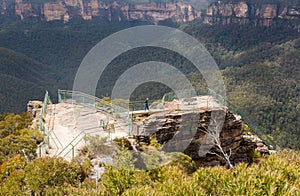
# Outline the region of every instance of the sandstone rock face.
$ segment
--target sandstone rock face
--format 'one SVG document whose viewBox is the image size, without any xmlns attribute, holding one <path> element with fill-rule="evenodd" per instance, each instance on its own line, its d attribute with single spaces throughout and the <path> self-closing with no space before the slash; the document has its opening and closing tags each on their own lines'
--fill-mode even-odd
<svg viewBox="0 0 300 196">
<path fill-rule="evenodd" d="M 244 18 L 248 16 L 248 10 L 249 10 L 248 6 L 245 2 L 241 2 L 237 4 L 235 4 L 233 5 L 233 9 L 236 17 L 239 18 Z"/>
<path fill-rule="evenodd" d="M 277 24 L 278 19 L 282 19 L 295 20 L 287 26 L 297 29 L 300 33 L 300 5 L 288 6 L 284 6 L 279 4 L 257 3 L 248 3 L 247 1 L 233 2 L 226 3 L 219 1 L 211 4 L 203 15 L 200 10 L 197 10 L 187 3 L 176 2 L 172 3 L 165 2 L 163 3 L 148 3 L 130 4 L 120 0 L 109 3 L 103 0 L 51 0 L 44 3 L 31 3 L 27 0 L 0 0 L 0 15 L 18 17 L 23 20 L 27 18 L 35 18 L 48 21 L 55 20 L 62 20 L 66 22 L 75 17 L 80 17 L 86 20 L 90 20 L 96 17 L 100 17 L 112 21 L 134 20 L 147 21 L 156 23 L 168 19 L 177 22 L 184 22 L 191 21 L 195 19 L 203 17 L 204 23 L 209 24 L 238 24 L 243 25 L 248 24 L 256 26 L 264 26 L 268 27 Z"/>
<path fill-rule="evenodd" d="M 277 5 L 273 4 L 274 5 L 270 4 L 265 4 L 267 5 L 262 5 L 261 9 L 259 11 L 259 15 L 262 19 L 263 18 L 267 19 L 274 18 L 277 16 Z"/>
<path fill-rule="evenodd" d="M 43 11 L 45 20 L 47 21 L 56 20 L 62 20 L 67 21 L 69 20 L 69 16 L 67 12 L 67 10 L 63 4 L 59 3 L 45 3 L 44 6 Z"/>
<path fill-rule="evenodd" d="M 184 22 L 193 20 L 200 17 L 201 13 L 200 11 L 194 9 L 191 5 L 178 2 L 172 3 L 148 3 L 132 5 L 118 1 L 111 3 L 105 3 L 105 1 L 99 0 L 55 0 L 45 3 L 28 3 L 24 0 L 4 0 L 0 2 L 0 13 L 3 15 L 14 15 L 20 17 L 22 20 L 31 17 L 35 17 L 45 21 L 58 20 L 62 20 L 66 21 L 75 16 L 79 16 L 86 20 L 89 20 L 95 17 L 102 17 L 111 20 L 115 20 L 119 21 L 124 20 L 138 20 L 156 22 L 168 19 L 178 22 Z"/>
<path fill-rule="evenodd" d="M 151 114 L 148 118 L 143 121 L 139 133 L 135 133 L 140 140 L 145 143 L 150 141 L 146 138 L 149 136 L 154 135 L 166 151 L 177 151 L 183 145 L 188 142 L 187 148 L 183 152 L 191 157 L 195 162 L 198 167 L 221 165 L 225 165 L 225 162 L 215 154 L 221 155 L 220 149 L 205 140 L 207 133 L 208 127 L 211 121 L 212 112 L 220 116 L 225 115 L 225 119 L 219 136 L 221 145 L 224 151 L 225 151 L 229 154 L 231 150 L 231 163 L 236 164 L 242 162 L 249 162 L 251 158 L 250 156 L 251 152 L 256 151 L 260 152 L 262 154 L 269 154 L 269 148 L 258 137 L 250 133 L 242 133 L 242 126 L 243 122 L 242 119 L 232 114 L 227 108 L 213 107 L 208 107 L 206 108 L 199 108 L 199 110 L 161 113 Z M 204 155 L 199 151 L 201 145 L 205 149 L 206 144 L 208 148 Z M 180 135 L 179 139 L 174 140 L 175 134 L 177 137 L 179 133 Z M 193 122 L 196 122 L 195 127 L 193 127 Z M 166 145 L 171 146 L 171 148 L 166 148 Z M 197 131 L 192 132 L 193 129 Z"/>
<path fill-rule="evenodd" d="M 41 110 L 43 103 L 42 101 L 29 101 L 27 105 L 27 111 L 30 115 L 30 116 L 34 118 L 39 115 L 39 114 L 41 111 Z"/>
<path fill-rule="evenodd" d="M 38 129 L 39 127 L 39 117 L 41 113 L 43 102 L 41 101 L 29 101 L 27 104 L 27 111 L 29 114 L 33 119 L 33 121 L 31 127 L 33 129 Z"/>
<path fill-rule="evenodd" d="M 282 7 L 281 5 L 273 4 L 252 4 L 245 1 L 234 3 L 224 3 L 220 1 L 212 4 L 207 10 L 206 15 L 204 18 L 204 22 L 208 24 L 238 24 L 242 25 L 247 24 L 252 24 L 256 26 L 266 26 L 268 27 L 272 25 L 276 24 L 276 19 L 281 18 L 289 19 L 298 20 L 300 19 L 300 7 L 295 5 L 295 7 Z M 296 24 L 293 28 L 299 28 Z"/>
</svg>

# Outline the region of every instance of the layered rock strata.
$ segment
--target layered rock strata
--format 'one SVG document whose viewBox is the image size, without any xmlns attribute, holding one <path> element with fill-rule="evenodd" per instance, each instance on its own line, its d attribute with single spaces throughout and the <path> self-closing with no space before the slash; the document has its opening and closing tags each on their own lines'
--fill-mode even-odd
<svg viewBox="0 0 300 196">
<path fill-rule="evenodd" d="M 209 131 L 209 126 L 212 121 L 212 113 L 216 116 L 225 116 L 222 128 L 219 135 L 216 135 L 219 139 L 222 148 L 227 154 L 231 154 L 230 159 L 233 164 L 244 162 L 250 163 L 252 160 L 252 153 L 256 151 L 263 155 L 269 154 L 270 152 L 267 146 L 255 135 L 249 132 L 244 133 L 242 127 L 243 121 L 240 117 L 235 115 L 225 107 L 221 107 L 216 104 L 210 104 L 216 107 L 200 107 L 193 110 L 176 110 L 152 114 L 140 123 L 138 131 L 136 129 L 134 133 L 136 136 L 137 140 L 145 144 L 150 143 L 149 137 L 155 136 L 158 141 L 166 151 L 176 151 L 182 147 L 188 140 L 189 143 L 183 152 L 191 157 L 195 162 L 198 167 L 209 166 L 224 165 L 227 163 L 217 155 L 223 156 L 219 148 L 215 145 L 211 145 L 211 143 L 216 141 L 210 140 L 208 143 L 205 139 Z M 206 153 L 201 152 L 201 149 L 207 149 Z M 171 147 L 166 149 L 166 145 Z M 209 101 L 213 101 L 212 97 Z M 197 130 L 192 132 L 194 128 Z M 177 134 L 181 134 L 180 138 Z M 177 140 L 173 138 L 177 136 Z"/>
</svg>

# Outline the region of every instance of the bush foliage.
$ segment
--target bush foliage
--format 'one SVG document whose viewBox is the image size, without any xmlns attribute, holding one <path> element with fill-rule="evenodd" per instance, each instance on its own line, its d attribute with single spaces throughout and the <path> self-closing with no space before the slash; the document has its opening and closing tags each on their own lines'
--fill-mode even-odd
<svg viewBox="0 0 300 196">
<path fill-rule="evenodd" d="M 149 171 L 141 170 L 136 170 L 108 167 L 99 182 L 97 191 L 93 181 L 84 181 L 80 187 L 68 186 L 62 191 L 57 187 L 49 188 L 45 193 L 62 193 L 72 195 L 231 195 L 299 195 L 300 191 L 300 164 L 300 155 L 299 151 L 285 150 L 282 151 L 262 160 L 257 164 L 253 164 L 249 166 L 243 163 L 236 166 L 235 171 L 227 169 L 223 167 L 201 168 L 194 172 L 189 174 L 179 165 L 169 165 Z"/>
<path fill-rule="evenodd" d="M 250 165 L 247 165 L 243 163 L 236 165 L 235 170 L 229 170 L 223 167 L 203 168 L 197 169 L 191 158 L 183 154 L 177 154 L 171 162 L 161 165 L 155 164 L 156 167 L 150 167 L 146 170 L 136 170 L 134 165 L 137 159 L 133 157 L 129 150 L 123 149 L 116 154 L 116 160 L 115 164 L 107 166 L 105 171 L 98 183 L 97 189 L 94 181 L 88 179 L 89 172 L 83 170 L 90 168 L 90 162 L 83 162 L 84 167 L 79 167 L 73 163 L 69 163 L 61 158 L 49 157 L 34 159 L 29 159 L 24 155 L 29 154 L 25 149 L 25 154 L 15 151 L 6 151 L 9 149 L 28 148 L 28 150 L 33 152 L 34 146 L 30 146 L 27 142 L 37 138 L 33 131 L 28 131 L 23 127 L 28 125 L 23 120 L 28 119 L 26 115 L 21 119 L 13 115 L 4 115 L 8 118 L 16 119 L 18 120 L 5 122 L 5 116 L 0 123 L 2 127 L 9 127 L 12 133 L 1 139 L 1 148 L 5 149 L 2 153 L 2 161 L 0 165 L 0 195 L 300 195 L 300 152 L 291 150 L 283 150 L 268 157 L 261 157 L 253 152 L 253 158 L 257 158 L 256 162 Z M 97 137 L 89 138 L 90 145 L 94 146 L 96 151 L 99 150 L 98 141 L 102 146 L 104 141 Z M 153 146 L 152 152 L 154 156 L 167 156 L 158 153 L 158 150 Z M 9 141 L 18 141 L 10 145 L 2 145 L 5 138 Z M 18 122 L 24 126 L 17 126 Z M 10 126 L 2 126 L 7 123 Z M 90 159 L 83 159 L 86 161 Z"/>
<path fill-rule="evenodd" d="M 42 142 L 44 138 L 42 133 L 37 130 L 32 130 L 28 129 L 32 121 L 31 117 L 26 113 L 20 115 L 16 114 L 6 114 L 2 116 L 2 120 L 0 120 L 0 164 L 8 158 L 11 158 L 18 154 L 21 154 L 27 157 L 27 159 L 34 159 L 36 156 L 36 151 L 38 144 Z"/>
<path fill-rule="evenodd" d="M 235 171 L 227 169 L 223 167 L 203 168 L 198 169 L 196 172 L 189 174 L 179 165 L 172 165 L 166 166 L 150 171 L 142 171 L 108 168 L 99 183 L 99 189 L 96 194 L 103 195 L 192 195 L 298 195 L 300 192 L 300 154 L 298 151 L 286 150 L 282 151 L 262 160 L 257 164 L 252 164 L 250 167 L 243 163 L 236 166 Z M 78 189 L 85 194 L 92 194 L 96 190 L 88 189 Z"/>
</svg>

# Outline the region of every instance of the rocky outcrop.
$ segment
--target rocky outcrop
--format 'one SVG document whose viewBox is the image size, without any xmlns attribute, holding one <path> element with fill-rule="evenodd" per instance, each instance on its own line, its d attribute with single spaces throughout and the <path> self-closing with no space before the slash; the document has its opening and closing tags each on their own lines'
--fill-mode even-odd
<svg viewBox="0 0 300 196">
<path fill-rule="evenodd" d="M 60 20 L 69 21 L 70 17 L 67 11 L 67 8 L 61 3 L 45 3 L 43 7 L 43 14 L 46 21 L 56 20 Z M 20 14 L 22 14 L 21 12 Z"/>
<path fill-rule="evenodd" d="M 180 131 L 184 132 L 181 137 L 172 143 L 173 149 L 179 149 L 175 146 L 181 146 L 188 139 L 184 136 L 190 137 L 189 133 L 191 130 L 193 122 L 196 122 L 196 133 L 192 135 L 192 139 L 187 147 L 183 152 L 191 157 L 195 162 L 198 167 L 208 166 L 223 165 L 227 163 L 215 154 L 222 155 L 222 154 L 216 146 L 212 146 L 204 156 L 199 153 L 201 145 L 207 145 L 205 142 L 205 138 L 207 134 L 208 127 L 211 121 L 212 112 L 219 114 L 225 115 L 224 123 L 221 129 L 220 136 L 219 136 L 222 149 L 232 156 L 229 158 L 234 165 L 241 162 L 251 162 L 251 154 L 255 151 L 260 152 L 260 154 L 269 154 L 269 149 L 258 137 L 251 133 L 243 133 L 242 126 L 243 122 L 241 118 L 230 112 L 227 108 L 215 107 L 201 107 L 201 108 L 191 111 L 190 110 L 177 112 L 175 111 L 164 113 L 155 113 L 143 121 L 142 127 L 139 131 L 136 137 L 140 141 L 144 143 L 149 143 L 149 137 L 155 136 L 159 143 L 162 144 L 163 148 L 174 138 L 176 134 L 178 135 Z"/>
<path fill-rule="evenodd" d="M 38 129 L 40 125 L 39 124 L 39 119 L 38 117 L 40 116 L 42 108 L 43 102 L 41 101 L 29 101 L 27 104 L 27 111 L 28 113 L 33 119 L 31 127 L 33 129 Z"/>
<path fill-rule="evenodd" d="M 204 22 L 208 24 L 241 24 L 239 25 L 249 24 L 257 26 L 266 26 L 268 27 L 277 24 L 278 20 L 281 19 L 298 20 L 298 23 L 294 24 L 293 28 L 300 28 L 299 24 L 300 16 L 300 5 L 288 6 L 284 6 L 280 4 L 254 3 L 249 3 L 246 1 L 242 1 L 234 3 L 230 2 L 231 3 L 224 3 L 221 1 L 217 1 L 219 2 L 214 3 L 207 9 L 205 17 Z"/>
<path fill-rule="evenodd" d="M 176 22 L 184 22 L 193 20 L 196 18 L 200 17 L 200 11 L 194 9 L 191 5 L 178 2 L 170 3 L 151 3 L 135 4 L 129 4 L 122 1 L 116 1 L 112 3 L 105 3 L 105 1 L 99 0 L 58 0 L 48 1 L 45 3 L 25 3 L 29 1 L 21 0 L 4 0 L 0 2 L 0 15 L 14 15 L 23 20 L 24 19 L 32 17 L 47 21 L 56 20 L 60 20 L 69 21 L 71 17 L 79 16 L 85 20 L 89 20 L 95 17 L 100 17 L 105 18 L 111 21 L 134 20 L 157 22 L 164 20 L 170 19 Z"/>
</svg>

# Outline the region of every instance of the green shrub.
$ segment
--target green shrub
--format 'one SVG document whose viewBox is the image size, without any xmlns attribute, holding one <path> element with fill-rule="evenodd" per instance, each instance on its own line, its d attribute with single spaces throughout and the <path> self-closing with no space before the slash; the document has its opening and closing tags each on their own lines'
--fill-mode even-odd
<svg viewBox="0 0 300 196">
<path fill-rule="evenodd" d="M 38 130 L 31 130 L 26 128 L 22 128 L 24 129 L 17 130 L 15 134 L 17 135 L 24 136 L 28 136 L 36 141 L 37 144 L 39 144 L 44 141 L 44 136 L 42 132 Z"/>
<path fill-rule="evenodd" d="M 23 195 L 24 183 L 24 178 L 25 174 L 23 169 L 25 168 L 26 164 L 25 158 L 21 155 L 19 155 L 19 154 L 15 156 L 6 160 L 0 167 L 0 195 Z"/>
<path fill-rule="evenodd" d="M 104 185 L 108 192 L 112 194 L 113 195 L 120 195 L 127 189 L 128 189 L 134 184 L 135 180 L 135 171 L 133 170 L 129 170 L 121 168 L 119 169 L 113 169 L 113 167 L 107 167 L 106 170 L 101 179 L 101 183 Z"/>
<path fill-rule="evenodd" d="M 36 158 L 37 141 L 31 138 L 27 135 L 22 136 L 10 134 L 10 135 L 2 139 L 0 139 L 0 163 L 4 161 L 6 159 L 14 156 L 18 154 L 25 154 L 30 159 Z"/>
<path fill-rule="evenodd" d="M 176 153 L 176 157 L 177 156 L 171 163 L 171 165 L 178 166 L 182 168 L 186 173 L 190 174 L 196 171 L 197 169 L 197 168 L 194 161 L 193 162 L 192 158 L 187 155 L 183 153 Z"/>
<path fill-rule="evenodd" d="M 4 118 L 4 120 L 0 121 L 0 138 L 3 138 L 9 135 L 9 134 L 13 134 L 18 130 L 25 129 L 23 128 L 28 128 L 31 123 L 32 123 L 32 119 L 29 115 L 29 114 L 24 112 L 20 115 L 10 114 L 6 114 Z"/>
<path fill-rule="evenodd" d="M 117 153 L 114 157 L 114 162 L 113 166 L 116 168 L 120 168 L 132 170 L 135 168 L 135 164 L 137 160 L 138 159 L 134 158 L 130 151 L 126 150 L 121 150 L 117 152 Z"/>
<path fill-rule="evenodd" d="M 153 146 L 158 149 L 161 149 L 161 145 L 158 141 L 156 137 L 156 135 L 153 135 L 149 137 L 150 142 L 150 146 Z"/>
<path fill-rule="evenodd" d="M 25 168 L 26 162 L 24 156 L 23 156 L 19 154 L 15 156 L 6 160 L 5 162 L 0 165 L 0 181 L 1 183 L 5 181 L 10 175 L 10 174 L 16 170 L 23 169 Z"/>
<path fill-rule="evenodd" d="M 126 190 L 123 195 L 156 195 L 179 195 L 177 196 L 186 195 L 206 195 L 202 187 L 196 182 L 191 180 L 191 176 L 190 178 L 181 167 L 175 166 L 165 166 L 161 168 L 157 168 L 154 170 L 146 172 L 151 178 L 152 181 L 142 186 L 135 186 L 130 189 Z"/>
<path fill-rule="evenodd" d="M 299 163 L 300 156 L 299 152 L 296 153 L 292 151 L 283 151 L 278 154 L 274 154 L 257 164 L 252 164 L 250 167 L 243 163 L 236 166 L 234 171 L 225 169 L 221 167 L 207 168 L 200 168 L 194 175 L 194 181 L 198 182 L 199 186 L 203 187 L 207 194 L 218 195 L 296 195 L 300 193 L 300 182 L 299 178 L 300 174 Z M 287 157 L 282 157 L 283 154 Z"/>
<path fill-rule="evenodd" d="M 61 158 L 54 158 L 47 157 L 43 158 L 40 158 L 33 161 L 25 167 L 25 177 L 24 182 L 25 180 L 26 188 L 33 193 L 38 194 L 44 193 L 47 188 L 65 186 L 65 185 L 78 186 L 81 177 L 79 168 L 72 163 L 70 163 Z"/>
<path fill-rule="evenodd" d="M 27 193 L 29 196 L 29 192 L 24 192 L 24 184 L 25 186 L 24 179 L 25 174 L 24 170 L 16 170 L 12 172 L 7 180 L 2 184 L 1 188 L 0 195 L 24 195 Z"/>
<path fill-rule="evenodd" d="M 157 182 L 162 182 L 166 181 L 167 177 L 169 177 L 166 171 L 167 171 L 167 169 L 164 165 L 163 167 L 159 167 L 152 169 L 148 170 L 147 173 L 151 179 L 152 181 Z"/>
<path fill-rule="evenodd" d="M 130 142 L 127 138 L 123 137 L 121 138 L 115 138 L 113 141 L 119 146 L 123 149 L 129 150 L 133 150 L 133 148 Z"/>
<path fill-rule="evenodd" d="M 258 151 L 252 150 L 254 151 L 251 151 L 249 156 L 250 156 L 251 159 L 257 159 L 261 157 L 261 153 Z"/>
</svg>

